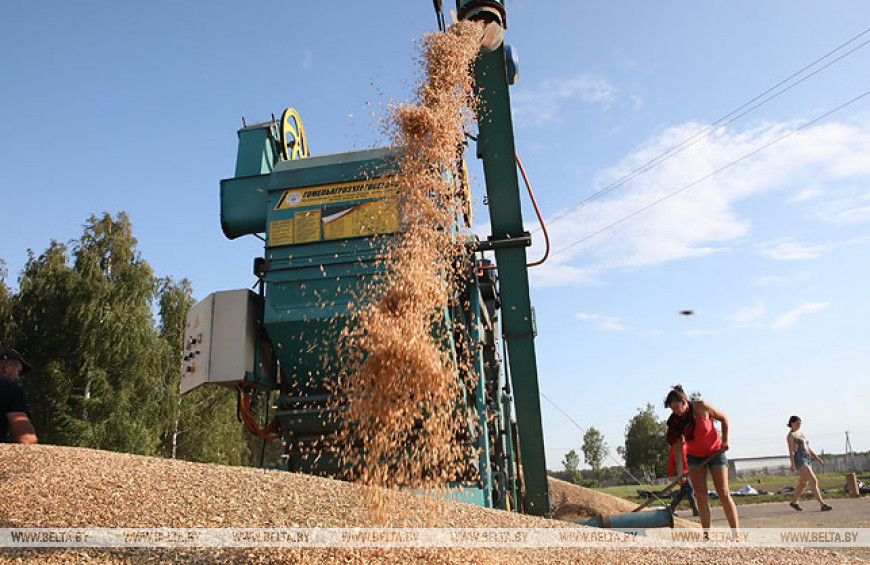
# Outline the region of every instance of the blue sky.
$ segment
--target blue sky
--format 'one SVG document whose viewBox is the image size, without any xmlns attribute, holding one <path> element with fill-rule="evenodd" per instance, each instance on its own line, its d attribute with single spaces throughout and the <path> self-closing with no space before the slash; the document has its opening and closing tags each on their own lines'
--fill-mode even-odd
<svg viewBox="0 0 870 565">
<path fill-rule="evenodd" d="M 553 239 L 550 261 L 532 271 L 541 390 L 583 427 L 598 427 L 615 453 L 629 419 L 649 401 L 658 408 L 670 385 L 680 382 L 723 410 L 732 419 L 732 457 L 784 454 L 787 416 L 798 413 L 815 450 L 842 452 L 847 429 L 855 449 L 870 450 L 870 426 L 866 414 L 870 343 L 867 258 L 870 234 L 870 95 L 818 121 L 812 121 L 869 90 L 870 32 L 785 86 L 858 46 L 857 50 L 723 128 L 703 129 L 870 27 L 870 5 L 860 0 L 796 1 L 549 3 L 509 0 L 507 40 L 520 54 L 520 80 L 512 89 L 516 142 Z M 0 184 L 4 210 L 0 246 L 13 286 L 30 248 L 41 253 L 53 238 L 64 242 L 77 237 L 90 213 L 128 211 L 143 255 L 158 274 L 191 279 L 197 299 L 217 290 L 251 286 L 251 260 L 262 252 L 262 242 L 251 237 L 229 242 L 221 234 L 218 216 L 218 181 L 232 175 L 241 117 L 260 122 L 290 105 L 300 111 L 313 155 L 340 152 L 381 144 L 378 121 L 387 102 L 405 99 L 414 83 L 414 39 L 436 27 L 431 1 L 368 3 L 232 2 L 76 2 L 8 0 L 0 4 L 0 57 L 5 81 L 0 96 L 5 134 L 0 141 Z M 583 433 L 546 400 L 542 400 L 548 467 L 558 468 L 566 450 L 580 447 Z M 620 184 L 626 176 L 700 131 L 709 131 L 681 152 Z M 477 186 L 477 232 L 486 232 L 486 209 Z M 619 186 L 578 209 L 580 202 L 617 182 Z M 541 232 L 535 231 L 531 259 L 543 252 Z M 534 231 L 534 213 L 526 202 L 525 217 Z"/>
</svg>

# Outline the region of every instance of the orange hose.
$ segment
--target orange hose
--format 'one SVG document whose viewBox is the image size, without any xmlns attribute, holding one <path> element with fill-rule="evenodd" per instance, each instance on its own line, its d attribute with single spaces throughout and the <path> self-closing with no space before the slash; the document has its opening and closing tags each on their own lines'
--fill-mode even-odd
<svg viewBox="0 0 870 565">
<path fill-rule="evenodd" d="M 250 407 L 251 391 L 249 390 L 243 392 L 240 388 L 239 392 L 240 396 L 240 416 L 247 431 L 252 434 L 262 439 L 269 440 L 280 439 L 280 434 L 278 430 L 279 422 L 277 417 L 273 418 L 265 428 L 261 429 L 258 425 L 255 417 Z"/>
<path fill-rule="evenodd" d="M 528 263 L 526 267 L 532 267 L 540 265 L 546 261 L 550 252 L 550 243 L 548 233 L 528 179 L 519 157 L 515 152 L 515 158 L 525 183 L 544 235 L 546 244 L 546 248 L 544 256 L 538 261 L 532 263 Z"/>
</svg>

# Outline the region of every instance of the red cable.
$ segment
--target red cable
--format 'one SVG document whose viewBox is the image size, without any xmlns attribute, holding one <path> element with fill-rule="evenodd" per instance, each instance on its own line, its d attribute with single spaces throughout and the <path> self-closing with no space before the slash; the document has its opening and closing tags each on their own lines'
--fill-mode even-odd
<svg viewBox="0 0 870 565">
<path fill-rule="evenodd" d="M 546 248 L 544 256 L 538 261 L 527 264 L 527 268 L 537 266 L 543 264 L 548 258 L 550 251 L 550 243 L 548 233 L 540 212 L 531 187 L 518 154 L 515 153 L 515 158 L 527 188 L 542 230 L 545 238 Z"/>
<path fill-rule="evenodd" d="M 550 251 L 550 243 L 548 233 L 526 174 L 518 155 L 515 152 L 515 158 L 523 178 L 542 230 L 545 238 L 546 248 L 544 256 L 538 261 L 526 264 L 527 268 L 538 266 L 544 263 L 548 258 Z M 496 265 L 485 266 L 479 261 L 477 266 L 479 275 L 485 270 L 497 269 Z"/>
</svg>

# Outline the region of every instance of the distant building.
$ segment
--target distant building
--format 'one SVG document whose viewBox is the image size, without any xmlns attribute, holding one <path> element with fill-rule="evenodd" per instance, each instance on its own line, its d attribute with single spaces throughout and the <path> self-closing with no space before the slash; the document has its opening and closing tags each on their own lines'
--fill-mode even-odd
<svg viewBox="0 0 870 565">
<path fill-rule="evenodd" d="M 741 458 L 729 458 L 729 477 L 734 478 L 742 478 L 756 476 L 778 476 L 791 474 L 789 455 L 774 455 L 770 456 Z M 843 454 L 835 455 L 820 453 L 825 462 L 824 467 L 814 460 L 811 464 L 815 473 L 833 472 L 849 472 L 856 471 L 861 472 L 870 468 L 870 452 Z"/>
</svg>

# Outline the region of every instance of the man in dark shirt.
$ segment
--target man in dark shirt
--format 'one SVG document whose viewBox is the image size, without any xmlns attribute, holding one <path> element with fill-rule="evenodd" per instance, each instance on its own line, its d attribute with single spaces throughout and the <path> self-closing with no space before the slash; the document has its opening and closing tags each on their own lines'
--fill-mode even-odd
<svg viewBox="0 0 870 565">
<path fill-rule="evenodd" d="M 19 353 L 12 349 L 0 349 L 0 442 L 10 441 L 25 444 L 32 444 L 37 443 L 37 437 L 29 417 L 29 408 L 25 392 L 18 381 L 19 375 L 30 368 Z"/>
</svg>

